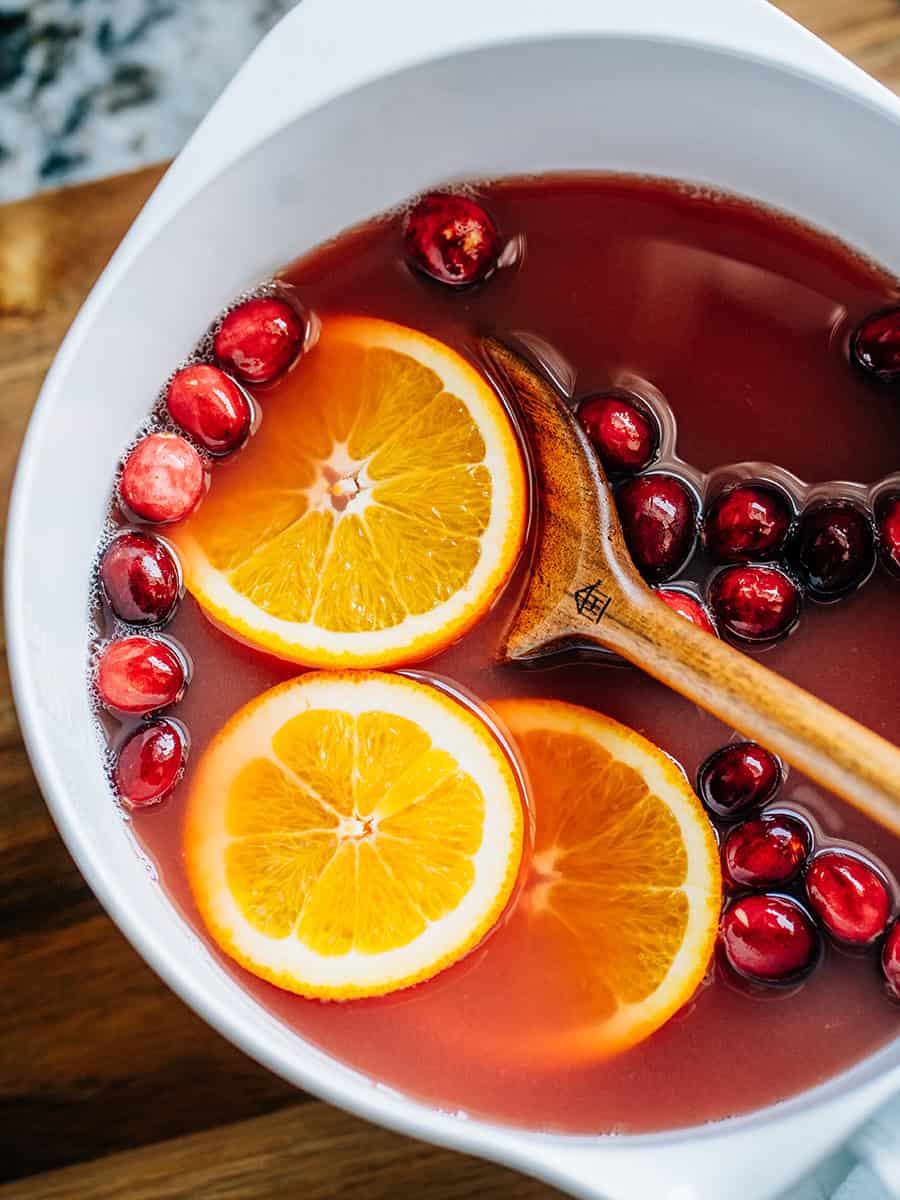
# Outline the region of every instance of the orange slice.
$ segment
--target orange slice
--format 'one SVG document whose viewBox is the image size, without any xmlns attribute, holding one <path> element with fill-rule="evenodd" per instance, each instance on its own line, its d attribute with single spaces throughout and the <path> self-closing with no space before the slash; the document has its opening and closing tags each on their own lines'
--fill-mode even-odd
<svg viewBox="0 0 900 1200">
<path fill-rule="evenodd" d="M 493 706 L 520 753 L 528 775 L 535 820 L 533 858 L 515 916 L 529 942 L 529 956 L 545 961 L 549 988 L 557 988 L 556 1024 L 550 1022 L 542 996 L 539 1023 L 529 1032 L 531 1048 L 541 1056 L 594 1056 L 622 1051 L 653 1033 L 690 999 L 705 975 L 715 942 L 721 902 L 720 860 L 711 826 L 688 781 L 674 761 L 640 734 L 594 711 L 550 700 L 507 700 Z M 507 971 L 507 984 L 513 996 L 534 988 Z"/>
<path fill-rule="evenodd" d="M 237 712 L 207 749 L 195 773 L 188 800 L 184 846 L 189 880 L 202 917 L 218 946 L 251 972 L 281 987 L 311 997 L 342 999 L 383 994 L 425 980 L 464 955 L 495 925 L 515 884 L 522 854 L 523 810 L 516 772 L 488 725 L 460 702 L 421 681 L 373 672 L 309 674 L 273 688 Z"/>
<path fill-rule="evenodd" d="M 487 381 L 454 350 L 416 330 L 368 317 L 327 318 L 318 342 L 279 384 L 265 392 L 263 424 L 241 455 L 218 470 L 204 505 L 170 534 L 180 552 L 187 585 L 211 619 L 248 644 L 291 661 L 313 666 L 385 666 L 421 660 L 458 638 L 487 610 L 509 576 L 523 541 L 527 512 L 526 478 L 518 443 L 505 409 Z"/>
</svg>

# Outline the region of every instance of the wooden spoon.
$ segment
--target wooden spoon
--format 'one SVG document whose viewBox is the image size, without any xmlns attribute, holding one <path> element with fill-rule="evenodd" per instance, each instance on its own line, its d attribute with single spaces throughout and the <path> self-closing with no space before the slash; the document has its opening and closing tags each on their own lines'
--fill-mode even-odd
<svg viewBox="0 0 900 1200">
<path fill-rule="evenodd" d="M 512 350 L 491 338 L 482 343 L 487 358 L 507 383 L 525 426 L 538 483 L 538 539 L 533 567 L 521 606 L 505 636 L 500 655 L 507 661 L 524 661 L 574 645 L 592 645 L 612 650 L 769 749 L 894 832 L 900 835 L 900 750 L 870 730 L 674 613 L 642 580 L 628 553 L 606 476 L 581 427 L 565 403 L 545 379 Z"/>
</svg>

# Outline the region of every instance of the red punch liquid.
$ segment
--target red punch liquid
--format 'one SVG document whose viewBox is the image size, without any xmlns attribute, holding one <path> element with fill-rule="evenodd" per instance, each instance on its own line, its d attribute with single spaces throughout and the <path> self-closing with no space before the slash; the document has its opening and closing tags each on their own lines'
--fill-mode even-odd
<svg viewBox="0 0 900 1200">
<path fill-rule="evenodd" d="M 731 464 L 774 463 L 812 486 L 839 479 L 870 486 L 900 468 L 900 400 L 850 368 L 846 352 L 851 331 L 865 315 L 897 301 L 897 281 L 826 236 L 747 203 L 669 183 L 610 177 L 559 176 L 497 183 L 478 190 L 505 240 L 516 236 L 519 256 L 472 289 L 442 287 L 407 268 L 397 216 L 382 217 L 343 235 L 288 267 L 282 276 L 322 321 L 337 313 L 368 314 L 423 329 L 474 360 L 480 334 L 538 339 L 560 375 L 571 379 L 574 400 L 611 387 L 626 387 L 671 414 L 677 434 L 677 455 L 703 502 L 704 476 Z M 645 1132 L 716 1120 L 781 1100 L 842 1070 L 900 1033 L 900 1006 L 888 999 L 879 978 L 877 950 L 853 954 L 826 943 L 822 960 L 805 981 L 789 989 L 753 991 L 734 979 L 718 957 L 691 1003 L 652 1038 L 610 1061 L 559 1061 L 535 1055 L 526 1031 L 534 1018 L 567 1026 L 580 1002 L 572 983 L 531 947 L 527 920 L 516 910 L 479 950 L 429 983 L 383 999 L 341 1004 L 307 1001 L 263 983 L 222 957 L 223 966 L 269 1010 L 307 1040 L 360 1071 L 436 1107 L 521 1125 L 574 1132 Z M 547 696 L 593 707 L 639 730 L 681 762 L 692 779 L 702 759 L 732 739 L 733 731 L 635 670 L 594 655 L 530 669 L 495 665 L 496 647 L 519 590 L 514 581 L 496 609 L 462 641 L 422 667 L 486 701 L 503 696 Z M 895 742 L 900 742 L 900 585 L 879 567 L 864 586 L 833 605 L 804 604 L 796 630 L 765 650 L 750 649 L 772 667 Z M 241 705 L 298 669 L 254 653 L 210 626 L 187 596 L 166 631 L 188 649 L 195 668 L 190 688 L 171 714 L 189 730 L 194 764 L 212 735 Z M 863 853 L 884 871 L 892 893 L 900 871 L 900 842 L 792 770 L 774 805 L 809 819 L 820 847 L 837 842 Z M 164 804 L 132 815 L 136 836 L 157 867 L 162 887 L 201 936 L 205 936 L 186 883 L 181 850 L 183 782 Z M 704 587 L 714 567 L 700 550 L 676 578 Z M 774 890 L 802 895 L 794 883 Z"/>
</svg>

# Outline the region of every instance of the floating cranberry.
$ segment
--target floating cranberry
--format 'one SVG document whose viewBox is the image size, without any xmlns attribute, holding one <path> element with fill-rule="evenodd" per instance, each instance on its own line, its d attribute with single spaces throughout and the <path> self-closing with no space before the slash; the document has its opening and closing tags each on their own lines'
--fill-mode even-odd
<svg viewBox="0 0 900 1200">
<path fill-rule="evenodd" d="M 786 814 L 768 814 L 746 821 L 732 829 L 725 838 L 724 851 L 725 866 L 732 881 L 739 886 L 759 888 L 786 883 L 796 875 L 808 854 L 810 839 L 807 827 L 800 819 Z"/>
<path fill-rule="evenodd" d="M 162 623 L 171 615 L 180 595 L 180 574 L 176 560 L 167 546 L 157 538 L 145 532 L 128 531 L 114 537 L 102 555 L 99 571 L 102 587 L 112 611 L 120 620 L 137 625 Z"/>
<path fill-rule="evenodd" d="M 791 521 L 791 506 L 786 496 L 780 490 L 765 484 L 739 484 L 722 491 L 714 500 L 708 510 L 704 522 L 704 536 L 706 548 L 712 557 L 721 563 L 765 559 L 776 557 L 785 542 Z"/>
<path fill-rule="evenodd" d="M 148 806 L 159 802 L 170 792 L 177 782 L 182 771 L 186 755 L 185 739 L 179 727 L 169 720 L 160 719 L 137 729 L 124 743 L 120 749 L 114 772 L 114 780 L 117 793 L 122 801 L 135 808 Z"/>
<path fill-rule="evenodd" d="M 134 447 L 125 460 L 119 486 L 120 496 L 127 509 L 136 516 L 155 523 L 171 523 L 185 518 L 198 504 L 205 490 L 206 476 L 203 463 L 196 449 L 179 435 L 167 431 L 147 435 Z"/>
<path fill-rule="evenodd" d="M 144 715 L 177 702 L 182 696 L 186 683 L 185 664 L 180 654 L 166 641 L 145 636 L 131 636 L 107 643 L 97 657 L 96 678 L 98 694 L 102 704 L 110 710 L 137 715 Z"/>
<path fill-rule="evenodd" d="M 787 897 L 772 895 L 750 895 L 736 900 L 725 910 L 721 925 L 722 946 L 729 965 L 739 974 L 755 982 L 766 983 L 787 983 L 796 979 L 813 965 L 818 953 L 818 937 L 812 920 L 800 905 Z"/>
<path fill-rule="evenodd" d="M 839 941 L 856 946 L 868 945 L 884 933 L 890 914 L 891 902 L 887 887 L 881 875 L 870 865 L 856 856 L 840 851 L 824 851 L 817 855 L 810 864 L 806 876 L 806 888 L 811 907 L 828 932 Z"/>
<path fill-rule="evenodd" d="M 611 474 L 633 473 L 645 469 L 653 459 L 659 441 L 654 423 L 634 402 L 612 392 L 589 397 L 580 404 L 578 411 L 579 420 L 593 444 L 606 470 Z"/>
<path fill-rule="evenodd" d="M 882 950 L 881 959 L 881 965 L 888 991 L 895 999 L 900 1000 L 900 920 L 894 922 L 886 937 Z"/>
<path fill-rule="evenodd" d="M 419 200 L 407 216 L 403 233 L 405 251 L 410 265 L 432 278 L 446 285 L 461 286 L 472 284 L 484 279 L 496 266 L 501 247 L 500 238 L 497 228 L 487 211 L 473 199 L 462 195 L 445 193 L 432 193 Z"/>
<path fill-rule="evenodd" d="M 304 321 L 292 305 L 279 297 L 262 297 L 245 301 L 226 315 L 215 337 L 214 350 L 217 361 L 244 382 L 255 384 L 268 383 L 286 370 L 296 358 L 302 347 L 305 331 Z"/>
<path fill-rule="evenodd" d="M 661 581 L 672 576 L 685 562 L 693 548 L 696 532 L 695 506 L 687 486 L 675 476 L 664 474 L 649 474 L 629 480 L 616 491 L 616 502 L 626 542 L 636 566 L 646 578 L 652 581 Z"/>
<path fill-rule="evenodd" d="M 861 584 L 873 570 L 876 560 L 875 541 L 871 523 L 866 513 L 850 501 L 834 501 L 813 507 L 802 515 L 798 528 L 793 553 L 797 568 L 809 593 L 822 601 L 837 599 Z"/>
<path fill-rule="evenodd" d="M 703 763 L 698 772 L 697 791 L 708 809 L 717 816 L 728 818 L 754 807 L 761 807 L 772 799 L 782 781 L 782 771 L 779 761 L 766 749 L 754 742 L 746 741 L 728 745 L 710 755 Z"/>
<path fill-rule="evenodd" d="M 894 574 L 900 575 L 900 492 L 883 498 L 878 506 L 878 527 L 881 557 L 885 567 Z"/>
<path fill-rule="evenodd" d="M 656 593 L 672 610 L 704 631 L 717 636 L 715 627 L 710 616 L 702 602 L 689 592 L 676 588 L 661 587 L 656 589 Z"/>
<path fill-rule="evenodd" d="M 213 455 L 225 455 L 235 450 L 245 441 L 251 427 L 252 415 L 249 401 L 237 384 L 218 368 L 207 364 L 192 364 L 178 371 L 169 383 L 166 395 L 167 408 L 172 419 Z"/>
<path fill-rule="evenodd" d="M 752 642 L 771 641 L 787 633 L 797 622 L 800 610 L 800 592 L 793 580 L 783 570 L 768 566 L 750 565 L 726 567 L 713 578 L 709 593 L 710 603 L 719 625 L 736 638 Z"/>
<path fill-rule="evenodd" d="M 900 382 L 900 306 L 876 312 L 863 320 L 852 335 L 850 347 L 852 360 L 866 375 L 881 384 L 894 385 Z"/>
</svg>

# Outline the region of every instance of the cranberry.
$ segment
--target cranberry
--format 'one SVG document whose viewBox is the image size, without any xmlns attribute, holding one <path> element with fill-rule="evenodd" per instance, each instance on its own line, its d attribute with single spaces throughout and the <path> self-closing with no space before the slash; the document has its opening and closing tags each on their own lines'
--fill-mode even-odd
<svg viewBox="0 0 900 1200">
<path fill-rule="evenodd" d="M 656 589 L 656 593 L 672 610 L 704 631 L 717 636 L 715 627 L 710 616 L 702 602 L 689 592 L 676 588 L 661 587 Z"/>
<path fill-rule="evenodd" d="M 836 501 L 822 504 L 807 511 L 801 518 L 793 551 L 797 567 L 810 595 L 823 600 L 836 599 L 861 584 L 873 570 L 876 561 L 875 542 L 871 524 L 866 513 L 850 502 Z"/>
<path fill-rule="evenodd" d="M 227 375 L 215 366 L 204 364 L 193 364 L 177 372 L 168 385 L 166 400 L 168 411 L 172 419 L 210 453 L 216 455 L 228 454 L 243 444 L 250 430 L 252 415 L 250 404 L 245 394 Z"/>
<path fill-rule="evenodd" d="M 653 459 L 658 442 L 657 432 L 650 418 L 634 402 L 615 394 L 602 394 L 588 398 L 581 403 L 578 410 L 579 420 L 596 449 L 605 469 L 612 474 L 631 473 L 643 470 Z"/>
<path fill-rule="evenodd" d="M 881 962 L 883 972 L 889 993 L 896 999 L 900 1000 L 900 921 L 895 921 L 888 933 L 882 949 Z"/>
<path fill-rule="evenodd" d="M 778 554 L 785 541 L 791 522 L 791 507 L 787 497 L 779 490 L 766 484 L 739 484 L 726 489 L 717 496 L 708 510 L 704 522 L 704 536 L 706 548 L 712 557 L 721 563 L 772 558 Z"/>
<path fill-rule="evenodd" d="M 627 481 L 616 493 L 616 502 L 626 542 L 636 565 L 643 575 L 652 581 L 660 581 L 673 575 L 685 562 L 693 547 L 696 531 L 695 507 L 689 490 L 680 479 L 668 474 L 649 474 Z"/>
<path fill-rule="evenodd" d="M 806 887 L 811 907 L 828 932 L 838 940 L 856 946 L 867 946 L 884 932 L 890 913 L 891 902 L 887 886 L 879 873 L 869 864 L 853 855 L 839 851 L 825 851 L 815 857 L 807 870 Z"/>
<path fill-rule="evenodd" d="M 728 875 L 735 884 L 746 887 L 764 887 L 787 882 L 796 874 L 808 854 L 810 839 L 808 829 L 800 819 L 786 814 L 767 814 L 734 827 L 727 835 L 724 846 L 724 859 Z"/>
<path fill-rule="evenodd" d="M 253 384 L 266 384 L 285 371 L 301 351 L 305 330 L 304 321 L 293 306 L 279 297 L 262 297 L 246 301 L 227 314 L 215 336 L 214 349 L 216 358 L 221 365 L 234 373 L 241 381 Z"/>
<path fill-rule="evenodd" d="M 793 627 L 798 619 L 800 610 L 800 595 L 798 587 L 788 575 L 779 568 L 757 565 L 727 567 L 713 578 L 709 593 L 710 603 L 719 625 L 736 638 L 753 642 L 770 641 L 784 634 Z"/>
<path fill-rule="evenodd" d="M 123 713 L 143 715 L 177 702 L 182 696 L 186 683 L 186 672 L 183 658 L 168 642 L 144 636 L 131 636 L 108 643 L 98 654 L 96 673 L 97 687 L 100 699 L 106 708 Z"/>
<path fill-rule="evenodd" d="M 812 920 L 798 903 L 786 897 L 768 894 L 745 896 L 733 902 L 725 911 L 721 925 L 722 946 L 729 965 L 739 974 L 755 982 L 768 983 L 785 983 L 795 979 L 812 966 L 818 953 L 818 936 Z"/>
<path fill-rule="evenodd" d="M 139 517 L 155 523 L 171 523 L 185 518 L 199 503 L 206 486 L 206 476 L 203 463 L 196 449 L 181 436 L 166 431 L 147 435 L 134 447 L 125 460 L 119 485 L 120 497 L 129 511 Z"/>
<path fill-rule="evenodd" d="M 171 791 L 180 777 L 186 756 L 185 739 L 179 726 L 165 718 L 140 727 L 128 737 L 120 749 L 114 772 L 115 787 L 120 799 L 132 807 L 143 807 L 158 803 Z"/>
<path fill-rule="evenodd" d="M 710 755 L 702 764 L 698 773 L 697 790 L 707 808 L 717 816 L 728 818 L 752 807 L 761 807 L 772 799 L 782 781 L 782 771 L 779 761 L 766 749 L 754 742 L 745 741 L 728 745 Z"/>
<path fill-rule="evenodd" d="M 894 385 L 900 382 L 900 306 L 878 311 L 865 318 L 853 333 L 850 346 L 852 361 L 868 376 L 881 384 Z"/>
<path fill-rule="evenodd" d="M 461 286 L 475 283 L 485 278 L 496 266 L 500 251 L 500 237 L 496 226 L 487 211 L 471 198 L 459 194 L 432 193 L 419 200 L 407 216 L 403 233 L 405 251 L 410 264 L 433 279 L 450 286 Z"/>
<path fill-rule="evenodd" d="M 170 616 L 178 600 L 181 586 L 179 569 L 173 554 L 163 542 L 148 533 L 127 530 L 113 539 L 102 555 L 99 571 L 102 587 L 112 611 L 120 620 L 137 625 L 162 623 Z"/>
<path fill-rule="evenodd" d="M 882 561 L 887 569 L 895 574 L 900 575 L 900 492 L 884 498 L 878 505 L 878 528 Z"/>
</svg>

